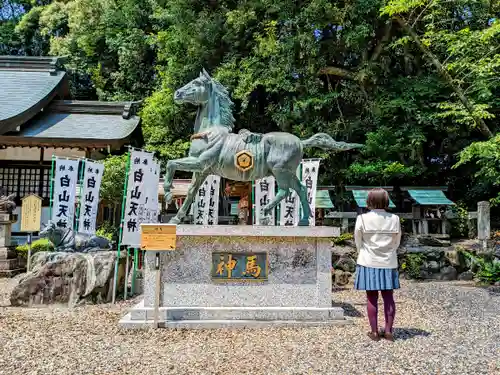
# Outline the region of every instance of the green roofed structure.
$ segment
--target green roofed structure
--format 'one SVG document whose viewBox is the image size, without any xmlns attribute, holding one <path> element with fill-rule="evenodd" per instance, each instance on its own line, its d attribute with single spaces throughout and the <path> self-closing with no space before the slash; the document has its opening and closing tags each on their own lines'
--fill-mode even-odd
<svg viewBox="0 0 500 375">
<path fill-rule="evenodd" d="M 367 208 L 367 203 L 366 203 L 368 196 L 369 191 L 375 187 L 354 187 L 346 186 L 346 190 L 348 191 L 352 191 L 352 193 L 356 202 L 357 206 L 361 208 Z M 393 201 L 389 198 L 389 206 L 390 208 L 394 208 L 396 207 Z M 392 189 L 393 188 L 389 188 L 383 187 L 386 191 L 391 191 Z"/>
<path fill-rule="evenodd" d="M 444 207 L 454 205 L 452 201 L 445 196 L 444 192 L 448 189 L 445 187 L 401 187 L 401 191 L 408 192 L 409 197 L 413 203 L 412 208 L 412 217 L 413 233 L 427 235 L 431 233 L 447 236 L 448 219 Z"/>
<path fill-rule="evenodd" d="M 407 190 L 410 196 L 416 203 L 416 204 L 429 206 L 434 205 L 442 206 L 449 205 L 454 205 L 454 202 L 453 202 L 447 198 L 442 190 L 428 190 Z"/>
<path fill-rule="evenodd" d="M 330 197 L 329 192 L 328 190 L 317 190 L 316 193 L 315 206 L 316 208 L 325 209 L 333 209 L 334 207 Z"/>
</svg>

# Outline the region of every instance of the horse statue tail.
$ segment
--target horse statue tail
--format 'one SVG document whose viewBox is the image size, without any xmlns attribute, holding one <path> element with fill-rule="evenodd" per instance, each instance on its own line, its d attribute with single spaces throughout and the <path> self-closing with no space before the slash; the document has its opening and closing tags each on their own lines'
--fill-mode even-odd
<svg viewBox="0 0 500 375">
<path fill-rule="evenodd" d="M 341 141 L 337 142 L 329 135 L 325 133 L 318 133 L 305 140 L 301 140 L 301 144 L 304 148 L 311 147 L 317 147 L 325 150 L 344 151 L 352 149 L 362 148 L 364 145 L 356 143 L 348 143 Z"/>
</svg>

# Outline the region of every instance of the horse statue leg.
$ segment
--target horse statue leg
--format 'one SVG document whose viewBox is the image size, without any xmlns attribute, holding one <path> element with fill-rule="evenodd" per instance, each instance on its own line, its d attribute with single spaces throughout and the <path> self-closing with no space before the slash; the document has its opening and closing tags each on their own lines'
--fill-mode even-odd
<svg viewBox="0 0 500 375">
<path fill-rule="evenodd" d="M 179 224 L 188 212 L 190 206 L 194 200 L 196 194 L 197 194 L 198 190 L 208 175 L 209 174 L 203 173 L 194 173 L 192 181 L 189 186 L 187 195 L 181 207 L 178 211 L 175 217 L 168 222 L 174 224 Z"/>
<path fill-rule="evenodd" d="M 303 213 L 301 218 L 298 224 L 300 226 L 309 226 L 309 218 L 312 217 L 311 213 L 311 209 L 307 197 L 307 188 L 303 185 L 295 174 L 292 174 L 291 179 L 291 188 L 296 191 L 301 203 Z"/>
<path fill-rule="evenodd" d="M 274 198 L 265 206 L 263 207 L 262 211 L 264 218 L 263 222 L 267 224 L 264 225 L 268 225 L 269 220 L 268 219 L 272 210 L 284 199 L 285 199 L 289 191 L 288 189 L 284 189 L 280 187 L 278 182 L 278 191 Z"/>
<path fill-rule="evenodd" d="M 301 203 L 303 214 L 299 222 L 299 226 L 309 226 L 309 217 L 311 217 L 311 212 L 307 197 L 307 189 L 300 181 L 294 172 L 284 168 L 280 169 L 273 169 L 273 175 L 275 176 L 278 187 L 278 192 L 273 200 L 267 205 L 263 209 L 264 214 L 267 215 L 273 209 L 286 197 L 289 192 L 289 189 L 296 191 Z"/>
<path fill-rule="evenodd" d="M 200 159 L 195 157 L 187 157 L 183 158 L 171 160 L 167 162 L 165 178 L 164 179 L 164 198 L 167 205 L 171 202 L 173 197 L 171 191 L 172 186 L 173 182 L 173 178 L 176 170 L 181 170 L 191 172 L 201 172 L 203 168 L 202 163 L 200 163 Z"/>
</svg>

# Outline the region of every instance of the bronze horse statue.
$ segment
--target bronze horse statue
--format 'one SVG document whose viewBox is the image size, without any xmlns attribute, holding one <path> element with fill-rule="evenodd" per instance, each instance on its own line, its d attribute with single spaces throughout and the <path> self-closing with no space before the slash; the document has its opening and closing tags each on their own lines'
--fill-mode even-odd
<svg viewBox="0 0 500 375">
<path fill-rule="evenodd" d="M 293 134 L 282 132 L 273 132 L 265 134 L 250 133 L 247 129 L 237 134 L 232 133 L 235 119 L 232 114 L 233 104 L 225 87 L 213 79 L 204 69 L 198 77 L 176 91 L 173 99 L 179 103 L 189 103 L 198 106 L 191 146 L 187 157 L 167 161 L 164 183 L 165 200 L 169 203 L 172 199 L 171 191 L 175 170 L 193 172 L 193 179 L 189 187 L 187 196 L 182 206 L 170 223 L 180 223 L 187 213 L 200 186 L 208 175 L 217 175 L 236 181 L 251 181 L 273 175 L 278 185 L 278 191 L 274 199 L 263 208 L 263 215 L 268 217 L 270 213 L 293 189 L 297 194 L 301 203 L 303 213 L 298 225 L 307 226 L 311 212 L 307 199 L 307 190 L 296 175 L 296 171 L 303 157 L 303 149 L 309 147 L 318 147 L 325 150 L 342 151 L 364 147 L 361 144 L 338 142 L 325 133 L 318 133 L 305 140 L 301 140 Z"/>
</svg>

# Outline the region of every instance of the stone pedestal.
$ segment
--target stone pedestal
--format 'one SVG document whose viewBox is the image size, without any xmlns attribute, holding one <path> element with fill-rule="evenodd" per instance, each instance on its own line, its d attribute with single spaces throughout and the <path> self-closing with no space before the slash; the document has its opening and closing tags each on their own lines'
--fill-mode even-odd
<svg viewBox="0 0 500 375">
<path fill-rule="evenodd" d="M 271 326 L 344 324 L 351 322 L 345 319 L 343 309 L 332 305 L 331 252 L 331 238 L 340 235 L 340 228 L 326 227 L 221 226 L 179 225 L 177 229 L 177 250 L 160 252 L 162 274 L 160 296 L 160 326 L 172 328 L 264 327 Z M 267 253 L 267 278 L 263 280 L 222 280 L 213 278 L 214 266 L 213 253 L 233 254 L 235 258 L 240 254 Z M 154 319 L 155 277 L 155 251 L 147 251 L 145 260 L 144 299 L 137 305 L 120 321 L 120 325 L 129 328 L 140 328 L 152 326 Z"/>
<path fill-rule="evenodd" d="M 16 221 L 10 214 L 4 213 L 0 213 L 0 277 L 11 277 L 23 271 L 23 269 L 20 265 L 18 259 L 17 254 L 14 249 L 11 245 L 11 225 Z"/>
</svg>

